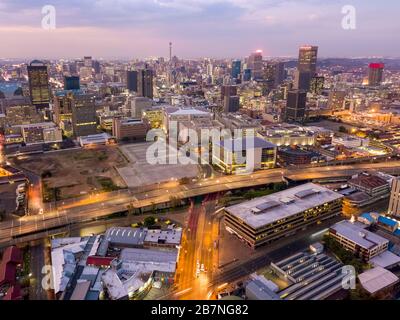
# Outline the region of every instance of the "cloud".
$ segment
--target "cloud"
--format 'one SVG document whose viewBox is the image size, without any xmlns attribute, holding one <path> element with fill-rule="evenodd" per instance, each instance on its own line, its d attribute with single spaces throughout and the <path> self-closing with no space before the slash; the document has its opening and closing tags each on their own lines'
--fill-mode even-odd
<svg viewBox="0 0 400 320">
<path fill-rule="evenodd" d="M 79 43 L 86 51 L 99 50 L 99 54 L 130 55 L 142 56 L 150 52 L 154 55 L 166 55 L 164 45 L 171 40 L 177 53 L 188 56 L 242 56 L 259 47 L 270 55 L 296 55 L 297 46 L 303 43 L 314 43 L 320 46 L 320 53 L 326 55 L 361 55 L 364 50 L 366 54 L 393 54 L 400 50 L 397 15 L 400 4 L 395 0 L 385 0 L 385 6 L 378 3 L 360 0 L 351 0 L 357 11 L 357 30 L 345 32 L 341 27 L 341 6 L 348 4 L 348 0 L 327 1 L 323 0 L 67 0 L 0 0 L 0 33 L 7 54 L 17 54 L 41 53 L 46 49 L 49 55 L 53 52 L 58 52 L 55 47 L 64 46 L 64 53 L 70 55 L 82 49 L 70 45 L 77 43 L 74 38 L 80 37 Z M 57 15 L 57 30 L 50 32 L 40 29 L 42 16 L 41 7 L 48 4 L 55 6 Z M 38 43 L 47 44 L 44 48 L 29 48 L 23 45 L 33 39 Z M 19 41 L 10 40 L 16 36 Z"/>
</svg>

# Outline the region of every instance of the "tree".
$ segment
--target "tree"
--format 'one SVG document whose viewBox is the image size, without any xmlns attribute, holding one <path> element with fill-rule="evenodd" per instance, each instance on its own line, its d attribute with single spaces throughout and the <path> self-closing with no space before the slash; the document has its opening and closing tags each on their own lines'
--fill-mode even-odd
<svg viewBox="0 0 400 320">
<path fill-rule="evenodd" d="M 344 133 L 348 133 L 348 131 L 345 126 L 340 126 L 338 130 L 340 131 L 338 132 Z"/>
<path fill-rule="evenodd" d="M 149 227 L 154 225 L 156 223 L 156 219 L 152 216 L 149 216 L 145 218 L 143 222 L 145 227 Z"/>
</svg>

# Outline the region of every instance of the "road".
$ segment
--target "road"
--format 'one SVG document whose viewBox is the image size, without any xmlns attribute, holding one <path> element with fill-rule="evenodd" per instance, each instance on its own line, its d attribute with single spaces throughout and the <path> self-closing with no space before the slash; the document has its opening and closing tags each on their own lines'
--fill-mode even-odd
<svg viewBox="0 0 400 320">
<path fill-rule="evenodd" d="M 258 171 L 248 175 L 236 175 L 211 178 L 183 185 L 175 181 L 144 187 L 139 190 L 133 189 L 120 190 L 115 192 L 95 194 L 72 201 L 59 202 L 57 207 L 40 215 L 25 216 L 17 220 L 0 222 L 0 243 L 7 243 L 14 237 L 42 231 L 74 223 L 79 223 L 94 220 L 118 212 L 126 211 L 129 204 L 136 208 L 140 208 L 170 201 L 172 196 L 182 199 L 208 194 L 272 183 L 281 182 L 284 177 L 297 180 L 319 179 L 324 178 L 350 176 L 364 170 L 378 170 L 390 173 L 400 173 L 400 161 L 389 161 L 391 162 L 324 167 L 275 169 Z"/>
<path fill-rule="evenodd" d="M 176 276 L 176 288 L 177 294 L 175 298 L 187 300 L 193 300 L 202 299 L 207 296 L 207 291 L 208 285 L 212 279 L 216 266 L 214 258 L 217 254 L 213 244 L 219 234 L 214 232 L 219 229 L 219 222 L 216 218 L 215 209 L 217 194 L 205 195 L 205 199 L 200 203 L 194 202 L 190 207 L 187 226 L 184 230 L 182 246 Z"/>
<path fill-rule="evenodd" d="M 259 248 L 256 250 L 256 254 L 251 259 L 239 260 L 232 264 L 227 265 L 218 269 L 208 281 L 203 283 L 204 285 L 201 291 L 197 292 L 196 283 L 197 280 L 193 276 L 190 282 L 185 283 L 185 286 L 179 286 L 166 295 L 159 298 L 163 300 L 180 299 L 192 299 L 194 298 L 202 300 L 213 299 L 221 286 L 225 284 L 232 284 L 247 277 L 254 272 L 269 265 L 271 262 L 278 261 L 307 248 L 311 244 L 322 240 L 324 233 L 320 231 L 327 228 L 332 224 L 342 219 L 342 216 L 327 220 L 320 225 L 312 225 L 305 231 L 299 232 L 292 236 Z M 243 244 L 244 247 L 240 250 L 252 250 Z"/>
</svg>

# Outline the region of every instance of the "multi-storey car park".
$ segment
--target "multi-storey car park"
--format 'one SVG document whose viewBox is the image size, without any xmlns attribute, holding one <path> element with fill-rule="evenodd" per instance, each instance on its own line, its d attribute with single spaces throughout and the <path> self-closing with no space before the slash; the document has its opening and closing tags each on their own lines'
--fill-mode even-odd
<svg viewBox="0 0 400 320">
<path fill-rule="evenodd" d="M 250 247 L 255 248 L 281 238 L 289 236 L 311 225 L 341 214 L 342 208 L 342 195 L 317 184 L 308 183 L 293 188 L 258 198 L 225 208 L 225 223 L 228 230 L 235 233 L 238 237 L 247 243 Z"/>
</svg>

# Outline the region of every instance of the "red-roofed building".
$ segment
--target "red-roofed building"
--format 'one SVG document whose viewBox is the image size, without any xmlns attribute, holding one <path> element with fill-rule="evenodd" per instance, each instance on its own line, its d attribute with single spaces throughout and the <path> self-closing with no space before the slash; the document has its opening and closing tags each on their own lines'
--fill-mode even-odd
<svg viewBox="0 0 400 320">
<path fill-rule="evenodd" d="M 382 69 L 384 68 L 384 64 L 382 63 L 370 63 L 369 66 L 369 68 L 376 69 Z"/>
<path fill-rule="evenodd" d="M 369 71 L 368 78 L 369 86 L 378 86 L 382 83 L 383 79 L 383 75 L 384 65 L 383 63 L 372 63 L 370 64 L 369 65 Z"/>
<path fill-rule="evenodd" d="M 362 191 L 373 197 L 383 195 L 388 196 L 390 189 L 389 182 L 382 178 L 378 176 L 371 174 L 366 173 L 362 173 L 348 181 L 349 185 L 355 188 L 360 191 Z"/>
<path fill-rule="evenodd" d="M 93 256 L 89 256 L 86 263 L 88 266 L 92 266 L 101 267 L 105 268 L 110 266 L 111 262 L 111 261 L 115 259 L 114 257 L 109 257 Z"/>
</svg>

